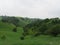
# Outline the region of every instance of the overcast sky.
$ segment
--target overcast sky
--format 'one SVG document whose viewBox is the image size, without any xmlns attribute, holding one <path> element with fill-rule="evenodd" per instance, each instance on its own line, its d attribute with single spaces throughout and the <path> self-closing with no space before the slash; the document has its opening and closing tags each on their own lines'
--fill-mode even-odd
<svg viewBox="0 0 60 45">
<path fill-rule="evenodd" d="M 49 18 L 56 17 L 60 17 L 60 0 L 0 0 L 0 15 L 4 15 L 13 16 L 17 16 L 26 17 L 39 18 Z"/>
</svg>

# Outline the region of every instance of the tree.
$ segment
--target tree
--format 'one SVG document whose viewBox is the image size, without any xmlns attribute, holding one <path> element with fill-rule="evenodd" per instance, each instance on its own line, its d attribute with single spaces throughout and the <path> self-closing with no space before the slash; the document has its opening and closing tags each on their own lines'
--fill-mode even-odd
<svg viewBox="0 0 60 45">
<path fill-rule="evenodd" d="M 59 34 L 60 34 L 60 24 L 57 24 L 53 26 L 48 30 L 47 29 L 47 33 L 55 37 Z"/>
<path fill-rule="evenodd" d="M 24 40 L 24 36 L 21 36 L 20 39 L 23 40 Z"/>
<path fill-rule="evenodd" d="M 6 36 L 4 35 L 0 38 L 3 40 L 7 39 L 6 38 Z"/>
<path fill-rule="evenodd" d="M 19 19 L 15 17 L 3 16 L 2 17 L 2 22 L 12 23 L 13 24 L 17 27 L 19 26 Z"/>
<path fill-rule="evenodd" d="M 13 23 L 11 24 L 15 25 L 15 29 L 14 27 L 13 32 L 17 32 L 17 28 L 19 25 L 19 19 L 15 17 L 14 17 L 2 16 L 2 22 Z"/>
<path fill-rule="evenodd" d="M 47 29 L 47 24 L 43 24 L 40 28 L 39 30 L 43 35 L 45 32 L 48 28 Z"/>
<path fill-rule="evenodd" d="M 17 28 L 15 28 L 14 27 L 13 32 L 17 32 Z"/>
<path fill-rule="evenodd" d="M 0 21 L 4 22 L 8 22 L 8 17 L 6 16 L 2 16 L 2 20 Z"/>
</svg>

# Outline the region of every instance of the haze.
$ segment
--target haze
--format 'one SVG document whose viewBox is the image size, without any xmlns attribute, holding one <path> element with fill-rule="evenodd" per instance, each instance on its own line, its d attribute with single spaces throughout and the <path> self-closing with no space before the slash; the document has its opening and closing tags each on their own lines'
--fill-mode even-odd
<svg viewBox="0 0 60 45">
<path fill-rule="evenodd" d="M 60 0 L 0 0 L 0 17 L 1 15 L 14 16 L 19 16 L 24 17 L 37 18 L 49 18 L 60 17 Z"/>
</svg>

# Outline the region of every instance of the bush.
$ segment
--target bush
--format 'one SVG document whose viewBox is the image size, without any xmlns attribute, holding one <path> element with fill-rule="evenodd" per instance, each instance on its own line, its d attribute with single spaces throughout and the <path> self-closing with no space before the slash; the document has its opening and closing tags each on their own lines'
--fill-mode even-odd
<svg viewBox="0 0 60 45">
<path fill-rule="evenodd" d="M 33 35 L 35 36 L 34 37 L 41 35 L 41 33 L 37 33 Z"/>
<path fill-rule="evenodd" d="M 4 35 L 0 38 L 3 40 L 7 39 L 6 38 L 6 36 Z"/>
<path fill-rule="evenodd" d="M 15 28 L 14 27 L 13 32 L 17 32 L 17 28 Z"/>
<path fill-rule="evenodd" d="M 24 36 L 23 36 L 19 38 L 22 40 L 24 40 Z"/>
</svg>

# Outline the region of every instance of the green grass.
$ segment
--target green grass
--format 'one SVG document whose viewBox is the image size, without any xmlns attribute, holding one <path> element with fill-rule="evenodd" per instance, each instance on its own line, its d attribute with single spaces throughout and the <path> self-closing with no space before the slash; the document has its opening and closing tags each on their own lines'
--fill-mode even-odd
<svg viewBox="0 0 60 45">
<path fill-rule="evenodd" d="M 12 30 L 14 27 L 14 25 L 6 23 L 4 23 L 0 22 L 0 45 L 60 45 L 60 37 L 52 37 L 47 35 L 43 35 L 36 37 L 30 36 L 26 36 L 24 40 L 21 40 L 20 38 L 22 35 L 23 29 L 20 27 L 18 27 L 17 32 L 13 32 Z M 1 39 L 1 38 L 4 34 L 6 39 Z"/>
<path fill-rule="evenodd" d="M 41 37 L 31 38 L 31 37 L 28 37 L 28 38 L 26 37 L 25 40 L 21 40 L 19 39 L 20 36 L 19 36 L 19 34 L 17 34 L 16 35 L 14 34 L 12 35 L 12 34 L 11 35 L 8 33 L 8 35 L 5 36 L 8 38 L 6 40 L 2 40 L 0 39 L 0 45 L 59 45 L 60 44 L 60 37 L 53 38 L 54 37 L 40 36 Z M 14 36 L 13 36 L 14 35 Z"/>
<path fill-rule="evenodd" d="M 0 17 L 0 21 L 2 19 L 1 15 Z"/>
</svg>

